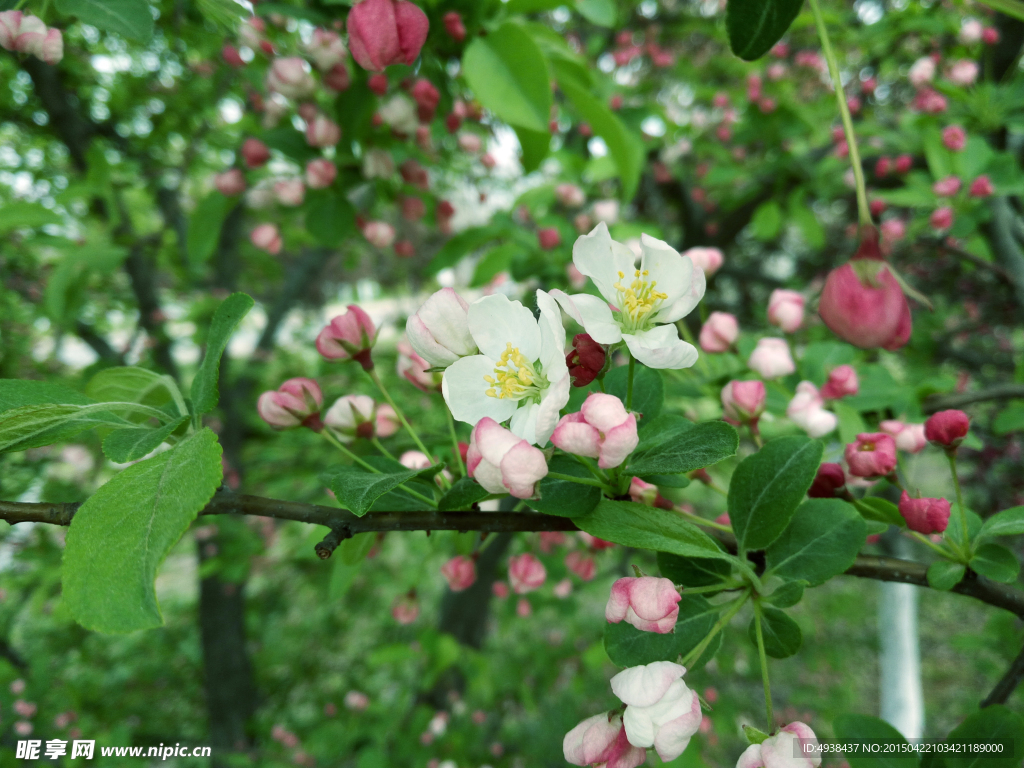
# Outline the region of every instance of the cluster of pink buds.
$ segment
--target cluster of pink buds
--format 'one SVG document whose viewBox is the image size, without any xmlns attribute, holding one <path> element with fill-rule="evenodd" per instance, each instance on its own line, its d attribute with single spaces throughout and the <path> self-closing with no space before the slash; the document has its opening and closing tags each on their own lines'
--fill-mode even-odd
<svg viewBox="0 0 1024 768">
<path fill-rule="evenodd" d="M 320 418 L 320 412 L 323 402 L 323 396 L 319 386 L 314 380 L 306 378 L 294 378 L 286 381 L 275 391 L 264 392 L 258 400 L 257 411 L 261 418 L 275 430 L 282 430 L 305 426 L 319 433 L 323 428 L 323 423 Z"/>
<path fill-rule="evenodd" d="M 367 372 L 374 368 L 370 352 L 376 341 L 377 330 L 371 318 L 362 309 L 355 305 L 349 305 L 346 313 L 335 317 L 319 334 L 316 341 L 316 346 L 319 353 L 328 360 L 356 360 Z"/>
<path fill-rule="evenodd" d="M 32 55 L 50 65 L 55 65 L 63 59 L 63 40 L 61 30 L 54 28 L 48 28 L 42 20 L 33 15 L 24 13 L 18 10 L 0 12 L 0 47 L 13 52 Z"/>
<path fill-rule="evenodd" d="M 365 69 L 375 72 L 381 72 L 388 66 L 394 64 L 411 65 L 419 55 L 428 33 L 429 22 L 425 13 L 415 4 L 406 0 L 363 0 L 351 8 L 347 20 L 347 28 L 351 52 L 357 63 Z"/>
<path fill-rule="evenodd" d="M 561 418 L 550 438 L 555 447 L 572 454 L 598 459 L 598 465 L 602 470 L 619 466 L 638 444 L 638 435 L 635 415 L 627 412 L 620 399 L 606 393 L 592 393 L 585 400 L 579 412 L 569 414 Z"/>
</svg>

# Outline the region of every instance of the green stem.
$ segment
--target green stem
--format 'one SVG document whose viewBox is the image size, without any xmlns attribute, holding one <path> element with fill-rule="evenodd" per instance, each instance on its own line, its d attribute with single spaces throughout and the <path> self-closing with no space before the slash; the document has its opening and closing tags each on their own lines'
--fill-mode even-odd
<svg viewBox="0 0 1024 768">
<path fill-rule="evenodd" d="M 403 427 L 409 434 L 420 451 L 430 458 L 432 464 L 434 460 L 431 454 L 422 442 L 418 435 L 409 423 L 401 410 L 389 394 L 375 369 L 371 369 L 368 373 L 386 401 L 391 406 Z M 445 489 L 450 488 L 450 484 L 447 479 L 440 475 L 442 483 Z"/>
<path fill-rule="evenodd" d="M 732 561 L 743 575 L 748 579 L 755 589 L 759 592 L 763 591 L 763 587 L 760 580 L 746 559 L 745 554 L 745 548 L 740 547 L 740 550 L 743 554 Z"/>
<path fill-rule="evenodd" d="M 453 417 L 449 409 L 445 407 L 445 412 L 447 420 L 454 453 L 454 457 L 458 465 L 461 476 L 466 476 L 467 472 L 465 465 L 462 460 L 461 454 L 459 447 L 458 440 Z"/>
<path fill-rule="evenodd" d="M 699 594 L 711 592 L 717 592 L 730 590 L 741 589 L 746 587 L 745 583 L 739 582 L 731 581 L 729 582 L 723 582 L 718 584 L 698 587 L 683 587 L 681 591 L 685 594 Z"/>
<path fill-rule="evenodd" d="M 627 389 L 627 393 L 625 407 L 628 412 L 631 408 L 635 368 L 635 359 L 627 349 L 627 354 L 629 354 L 629 363 Z"/>
<path fill-rule="evenodd" d="M 597 382 L 601 392 L 604 393 L 606 392 L 605 387 L 603 380 L 604 379 L 597 379 Z"/>
<path fill-rule="evenodd" d="M 696 340 L 684 320 L 679 320 L 675 324 L 685 341 L 686 341 L 696 348 L 698 345 Z M 706 359 L 702 356 L 698 354 L 698 362 L 702 371 L 706 377 L 710 375 L 710 369 Z"/>
<path fill-rule="evenodd" d="M 697 515 L 680 509 L 679 514 L 695 524 L 731 533 L 733 529 L 729 526 L 723 525 L 713 521 L 708 520 Z"/>
<path fill-rule="evenodd" d="M 859 220 L 861 226 L 871 226 L 872 222 L 866 194 L 866 189 L 862 165 L 851 118 L 843 87 L 836 57 L 831 45 L 819 5 L 818 0 L 809 0 L 836 95 L 849 151 L 849 156 L 855 180 Z"/>
<path fill-rule="evenodd" d="M 761 667 L 768 725 L 768 734 L 772 733 L 774 729 L 774 719 L 767 662 L 762 626 L 762 618 L 760 605 L 758 600 L 754 600 L 753 604 L 755 621 L 756 636 Z"/>
<path fill-rule="evenodd" d="M 715 636 L 721 631 L 743 606 L 750 594 L 750 590 L 746 589 L 742 595 L 727 603 L 721 604 L 720 608 L 731 605 L 728 611 L 720 617 L 707 636 L 689 653 L 683 658 L 682 665 L 687 667 L 701 656 Z"/>
<path fill-rule="evenodd" d="M 394 456 L 381 444 L 378 438 L 375 437 L 371 438 L 371 443 L 387 458 L 392 460 L 396 460 Z"/>
<path fill-rule="evenodd" d="M 329 428 L 324 428 L 320 433 L 323 437 L 346 456 L 370 472 L 373 473 L 383 474 L 380 470 L 374 467 L 355 454 L 342 443 L 331 433 Z M 405 492 L 436 509 L 436 501 L 410 488 L 403 483 L 399 485 Z"/>
<path fill-rule="evenodd" d="M 956 457 L 954 452 L 949 452 L 947 455 L 955 488 L 957 504 L 962 528 L 963 542 L 962 540 L 963 552 L 966 557 L 970 552 L 970 538 L 968 530 L 968 523 L 965 508 L 963 502 L 961 485 L 958 476 L 956 462 Z"/>
<path fill-rule="evenodd" d="M 951 554 L 962 556 L 962 552 L 959 550 L 959 546 L 956 547 L 956 552 L 952 553 L 947 549 L 934 543 L 924 535 L 917 532 L 911 532 L 912 536 L 916 539 L 930 548 L 945 559 L 949 559 Z"/>
<path fill-rule="evenodd" d="M 595 465 L 593 461 L 585 457 L 572 454 L 568 454 L 578 462 L 587 468 L 594 476 L 597 479 L 603 483 L 608 483 L 610 478 L 599 468 Z"/>
<path fill-rule="evenodd" d="M 610 494 L 614 494 L 615 490 L 605 483 L 595 479 L 583 478 L 549 471 L 546 476 L 553 479 L 562 480 L 580 484 L 592 486 L 600 488 Z"/>
</svg>

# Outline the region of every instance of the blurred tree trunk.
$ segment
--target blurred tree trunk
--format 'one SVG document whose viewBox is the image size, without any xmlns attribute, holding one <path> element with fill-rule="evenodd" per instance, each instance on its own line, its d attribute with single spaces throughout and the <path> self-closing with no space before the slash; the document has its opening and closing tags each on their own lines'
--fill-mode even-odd
<svg viewBox="0 0 1024 768">
<path fill-rule="evenodd" d="M 924 731 L 924 712 L 917 617 L 918 586 L 884 581 L 879 587 L 878 623 L 879 627 L 880 717 L 898 730 L 907 738 L 921 738 Z M 892 557 L 909 557 L 909 542 L 897 533 L 890 532 L 882 538 L 884 547 Z"/>
<path fill-rule="evenodd" d="M 460 592 L 456 592 L 446 589 L 441 605 L 439 627 L 441 631 L 452 635 L 462 644 L 478 649 L 482 647 L 486 632 L 486 625 L 489 618 L 489 606 L 492 595 L 492 586 L 495 581 L 497 566 L 507 551 L 512 541 L 513 534 L 505 533 L 497 535 L 481 553 L 477 564 L 477 579 L 471 587 Z"/>
</svg>

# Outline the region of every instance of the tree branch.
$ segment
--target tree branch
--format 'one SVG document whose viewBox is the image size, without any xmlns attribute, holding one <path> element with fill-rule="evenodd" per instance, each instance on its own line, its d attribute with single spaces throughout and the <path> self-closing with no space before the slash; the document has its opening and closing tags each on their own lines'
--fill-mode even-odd
<svg viewBox="0 0 1024 768">
<path fill-rule="evenodd" d="M 1009 697 L 1024 677 L 1024 649 L 1022 649 L 1009 668 L 990 693 L 981 703 L 981 709 L 995 704 L 1005 704 Z"/>
<path fill-rule="evenodd" d="M 1001 399 L 1024 398 L 1024 384 L 1001 384 L 984 389 L 960 394 L 944 395 L 932 395 L 925 399 L 923 408 L 926 413 L 934 413 L 941 410 L 962 408 L 973 403 Z"/>
</svg>

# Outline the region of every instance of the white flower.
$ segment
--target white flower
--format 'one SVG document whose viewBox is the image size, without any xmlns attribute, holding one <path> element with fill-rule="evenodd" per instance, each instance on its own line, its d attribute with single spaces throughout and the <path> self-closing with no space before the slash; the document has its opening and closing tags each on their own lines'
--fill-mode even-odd
<svg viewBox="0 0 1024 768">
<path fill-rule="evenodd" d="M 591 278 L 605 300 L 586 294 L 569 296 L 560 291 L 551 292 L 568 314 L 580 323 L 594 340 L 601 344 L 612 344 L 623 340 L 634 358 L 652 368 L 680 369 L 692 366 L 697 360 L 697 348 L 679 339 L 677 328 L 671 325 L 687 315 L 703 297 L 706 284 L 704 272 L 666 243 L 644 234 L 641 239 L 642 254 L 640 268 L 636 270 L 634 253 L 625 245 L 611 239 L 606 225 L 602 222 L 588 235 L 579 237 L 573 248 L 573 262 L 581 273 Z"/>
<path fill-rule="evenodd" d="M 559 412 L 569 399 L 570 379 L 564 356 L 565 334 L 557 304 L 545 291 L 537 290 L 537 302 L 542 315 L 539 320 L 523 305 L 500 294 L 486 296 L 469 305 L 468 316 L 469 333 L 482 354 L 460 358 L 447 368 L 442 378 L 442 394 L 455 419 L 474 426 L 486 416 L 499 423 L 511 419 L 509 428 L 513 434 L 533 444 L 542 445 L 547 443 L 559 418 Z"/>
<path fill-rule="evenodd" d="M 636 747 L 654 747 L 663 761 L 668 762 L 682 754 L 692 737 L 699 728 L 702 718 L 698 696 L 683 682 L 686 667 L 671 662 L 663 661 L 624 670 L 610 679 L 614 694 L 627 705 L 622 718 L 629 743 Z"/>
</svg>

